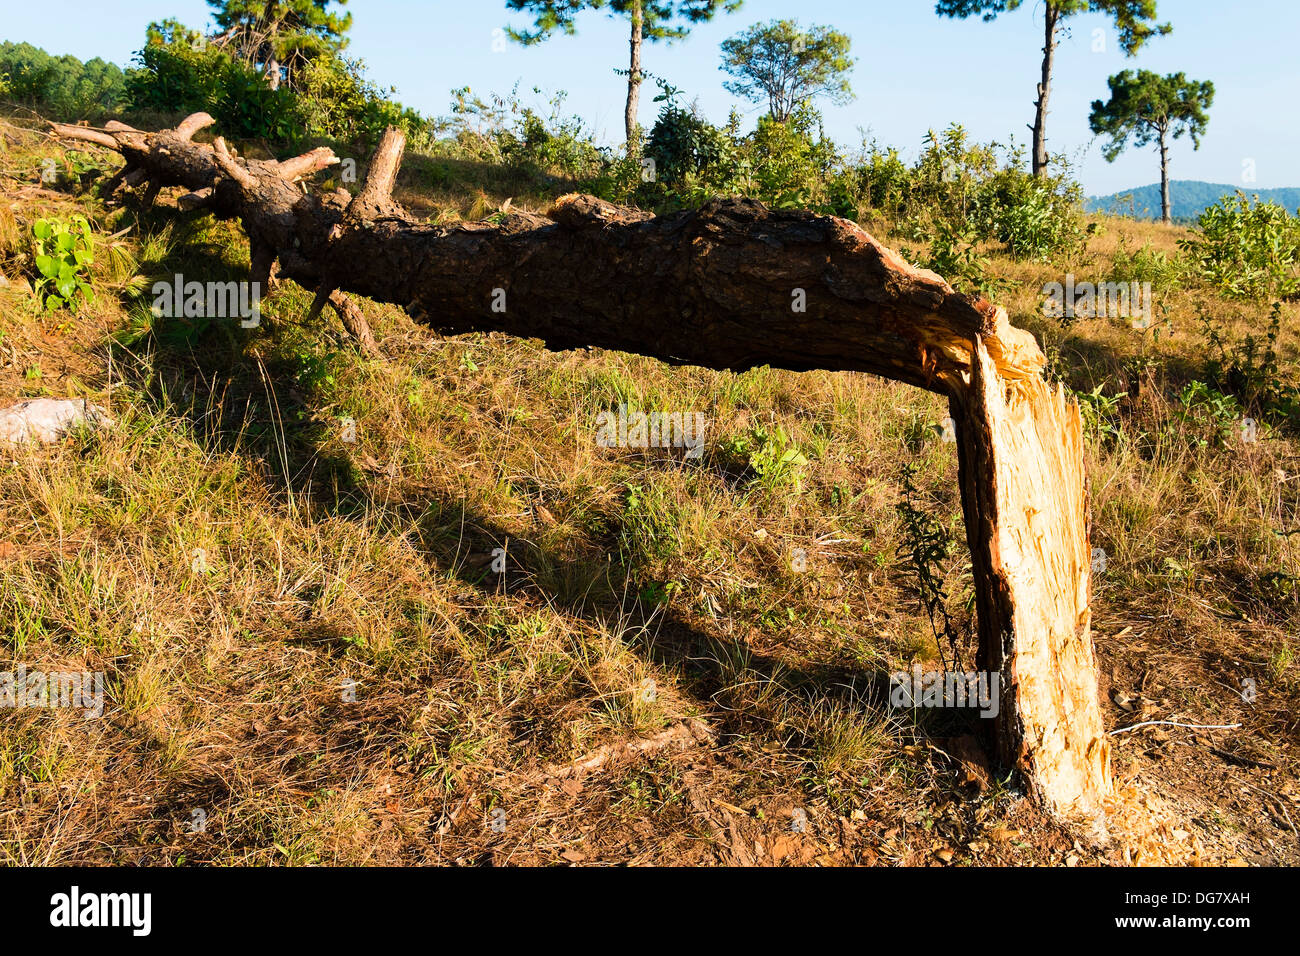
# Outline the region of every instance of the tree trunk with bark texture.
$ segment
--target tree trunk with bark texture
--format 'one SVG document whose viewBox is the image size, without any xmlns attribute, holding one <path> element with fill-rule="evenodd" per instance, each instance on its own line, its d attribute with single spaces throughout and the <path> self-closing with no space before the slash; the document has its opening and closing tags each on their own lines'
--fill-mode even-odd
<svg viewBox="0 0 1300 956">
<path fill-rule="evenodd" d="M 1059 19 L 1059 9 L 1049 0 L 1045 10 L 1045 39 L 1040 82 L 1037 88 L 1037 93 L 1035 121 L 1031 128 L 1033 133 L 1032 152 L 1032 169 L 1034 177 L 1043 177 L 1047 175 L 1048 158 L 1046 143 L 1046 126 Z"/>
<path fill-rule="evenodd" d="M 1169 175 L 1169 160 L 1167 138 L 1167 130 L 1161 129 L 1159 133 L 1159 141 L 1161 173 L 1162 222 L 1167 225 L 1172 223 L 1172 208 Z"/>
<path fill-rule="evenodd" d="M 641 63 L 644 23 L 643 11 L 638 3 L 632 12 L 630 35 L 630 54 L 627 98 L 625 108 L 625 125 L 627 152 L 629 156 L 639 154 L 639 143 L 637 137 L 640 86 L 642 82 Z"/>
<path fill-rule="evenodd" d="M 190 190 L 190 204 L 241 220 L 250 237 L 255 276 L 268 275 L 277 261 L 281 275 L 317 291 L 312 315 L 347 291 L 403 306 L 418 320 L 443 333 L 497 331 L 544 340 L 552 350 L 594 346 L 653 356 L 667 362 L 741 371 L 756 366 L 869 372 L 944 394 L 957 427 L 961 493 L 976 587 L 981 665 L 1001 676 L 1000 710 L 991 733 L 1003 765 L 1019 769 L 1032 796 L 1061 817 L 1093 817 L 1110 791 L 1109 750 L 1100 715 L 1090 632 L 1088 510 L 1079 407 L 1042 377 L 1045 360 L 1032 335 L 1011 326 L 1003 308 L 955 292 L 940 276 L 911 266 L 850 221 L 738 200 L 715 201 L 701 209 L 658 217 L 578 194 L 561 198 L 546 216 L 512 212 L 489 222 L 434 225 L 409 220 L 390 196 L 404 141 L 396 129 L 386 132 L 359 194 L 306 192 L 293 181 L 338 161 L 327 148 L 278 163 L 239 160 L 221 141 L 203 146 L 190 139 L 210 118 L 197 115 L 173 131 L 147 134 L 117 124 L 104 131 L 56 125 L 59 135 L 109 146 L 126 156 L 130 177 Z"/>
</svg>

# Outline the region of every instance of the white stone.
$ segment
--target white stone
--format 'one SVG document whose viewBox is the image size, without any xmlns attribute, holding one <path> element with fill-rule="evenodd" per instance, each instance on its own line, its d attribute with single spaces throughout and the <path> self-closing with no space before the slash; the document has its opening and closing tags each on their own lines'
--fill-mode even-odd
<svg viewBox="0 0 1300 956">
<path fill-rule="evenodd" d="M 86 422 L 96 426 L 111 426 L 112 421 L 103 409 L 80 399 L 62 399 L 40 398 L 21 401 L 0 411 L 0 445 L 15 445 L 30 441 L 45 443 L 57 441 L 75 425 Z"/>
</svg>

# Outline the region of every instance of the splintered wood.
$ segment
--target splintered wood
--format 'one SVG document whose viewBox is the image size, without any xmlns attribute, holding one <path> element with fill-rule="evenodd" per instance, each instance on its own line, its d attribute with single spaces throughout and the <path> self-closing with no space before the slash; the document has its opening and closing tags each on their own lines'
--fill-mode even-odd
<svg viewBox="0 0 1300 956">
<path fill-rule="evenodd" d="M 1078 405 L 1043 379 L 1044 358 L 1032 336 L 1011 326 L 1003 309 L 958 293 L 939 276 L 912 267 L 852 222 L 733 198 L 659 218 L 588 196 L 564 196 L 547 215 L 506 210 L 481 223 L 429 224 L 409 217 L 391 197 L 405 142 L 399 130 L 385 133 L 359 194 L 307 189 L 301 181 L 339 161 L 327 147 L 279 162 L 246 160 L 219 139 L 212 146 L 192 140 L 212 119 L 198 113 L 172 131 L 146 133 L 115 123 L 102 130 L 55 125 L 58 136 L 115 149 L 127 162 L 109 186 L 144 185 L 149 202 L 166 186 L 183 187 L 182 206 L 241 221 L 250 238 L 254 282 L 290 278 L 316 294 L 311 316 L 331 304 L 367 350 L 375 346 L 348 292 L 399 305 L 439 332 L 499 331 L 542 340 L 552 349 L 601 346 L 676 362 L 737 371 L 757 366 L 870 372 L 946 395 L 957 425 L 961 491 L 976 588 L 981 665 L 1000 677 L 1000 705 L 991 737 L 1003 765 L 1018 767 L 1031 794 L 1061 817 L 1095 817 L 1111 789 L 1107 744 L 1100 714 L 1090 631 L 1088 511 Z"/>
</svg>

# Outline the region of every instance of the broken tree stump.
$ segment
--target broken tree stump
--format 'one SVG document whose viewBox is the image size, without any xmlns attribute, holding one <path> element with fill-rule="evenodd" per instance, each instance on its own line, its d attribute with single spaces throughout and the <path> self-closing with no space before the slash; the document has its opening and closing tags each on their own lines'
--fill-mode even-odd
<svg viewBox="0 0 1300 956">
<path fill-rule="evenodd" d="M 212 119 L 197 113 L 173 131 L 148 133 L 115 124 L 104 130 L 55 125 L 57 135 L 113 148 L 153 187 L 184 186 L 187 204 L 241 221 L 250 238 L 255 272 L 293 280 L 315 293 L 314 315 L 328 303 L 352 319 L 338 300 L 346 291 L 401 306 L 439 332 L 497 331 L 543 340 L 552 350 L 597 346 L 651 356 L 667 362 L 738 371 L 760 366 L 869 372 L 945 395 L 957 426 L 961 497 L 974 570 L 981 666 L 1002 677 L 994 737 L 999 762 L 1019 770 L 1031 795 L 1060 818 L 1093 817 L 1111 790 L 1109 750 L 1098 703 L 1089 607 L 1090 555 L 1081 422 L 1077 403 L 1043 379 L 1044 357 L 1032 335 L 1011 326 L 1003 308 L 955 292 L 940 276 L 911 266 L 850 221 L 734 199 L 659 218 L 588 196 L 564 196 L 546 216 L 510 211 L 485 222 L 436 225 L 411 220 L 391 196 L 405 141 L 397 129 L 385 133 L 360 193 L 305 191 L 298 181 L 338 161 L 327 148 L 281 162 L 244 160 L 218 139 L 212 147 L 191 140 Z"/>
</svg>

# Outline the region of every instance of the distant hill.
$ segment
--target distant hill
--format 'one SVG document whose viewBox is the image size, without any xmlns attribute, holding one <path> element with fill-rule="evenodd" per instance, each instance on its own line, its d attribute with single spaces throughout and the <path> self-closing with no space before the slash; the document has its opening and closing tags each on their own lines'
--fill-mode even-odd
<svg viewBox="0 0 1300 956">
<path fill-rule="evenodd" d="M 1215 204 L 1222 196 L 1230 196 L 1238 189 L 1250 196 L 1258 194 L 1263 201 L 1273 200 L 1294 213 L 1300 205 L 1300 186 L 1270 189 L 1255 189 L 1203 182 L 1174 180 L 1171 184 L 1172 215 L 1175 220 L 1186 221 L 1195 220 L 1205 208 Z M 1161 210 L 1160 187 L 1157 183 L 1102 197 L 1089 197 L 1084 203 L 1089 212 L 1120 213 L 1146 219 L 1159 219 Z"/>
</svg>

